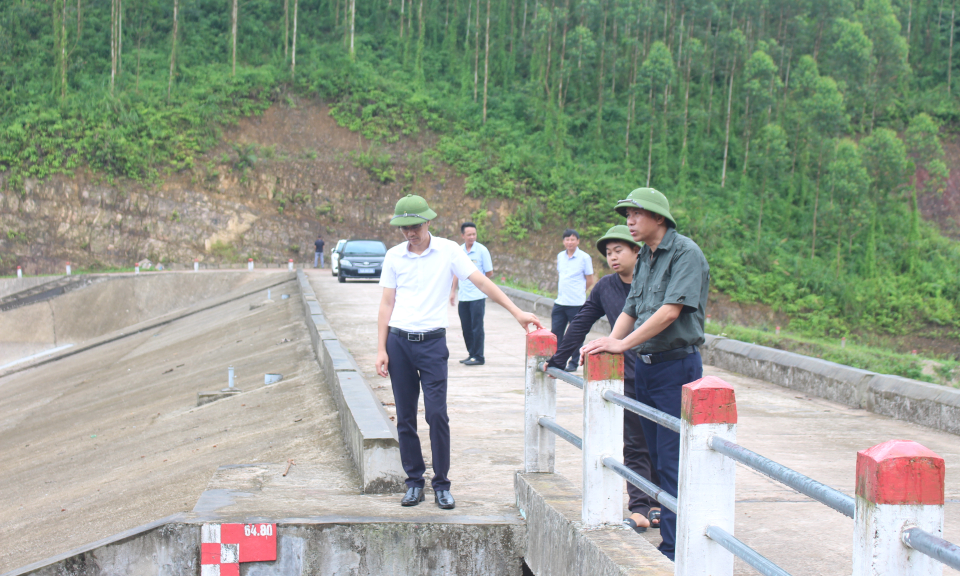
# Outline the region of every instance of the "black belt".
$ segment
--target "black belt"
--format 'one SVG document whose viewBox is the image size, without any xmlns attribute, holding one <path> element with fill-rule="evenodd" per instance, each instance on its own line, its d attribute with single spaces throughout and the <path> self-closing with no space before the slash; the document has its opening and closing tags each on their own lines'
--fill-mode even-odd
<svg viewBox="0 0 960 576">
<path fill-rule="evenodd" d="M 689 355 L 698 351 L 698 347 L 693 345 L 682 348 L 651 354 L 638 354 L 638 358 L 645 364 L 656 364 L 666 361 L 682 359 Z"/>
<path fill-rule="evenodd" d="M 446 328 L 440 328 L 426 332 L 408 332 L 395 327 L 390 327 L 388 331 L 412 342 L 417 342 L 444 337 L 446 332 Z"/>
</svg>

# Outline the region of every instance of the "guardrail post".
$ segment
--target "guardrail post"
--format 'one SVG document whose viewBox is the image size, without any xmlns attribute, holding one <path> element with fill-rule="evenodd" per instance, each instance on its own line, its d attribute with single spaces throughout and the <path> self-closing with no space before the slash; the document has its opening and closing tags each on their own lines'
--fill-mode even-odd
<svg viewBox="0 0 960 576">
<path fill-rule="evenodd" d="M 623 444 L 623 407 L 604 400 L 601 394 L 607 389 L 623 395 L 624 359 L 622 354 L 599 353 L 587 355 L 584 370 L 584 387 L 582 449 L 583 482 L 582 521 L 586 527 L 595 527 L 603 525 L 620 525 L 623 521 L 623 497 L 624 483 L 622 478 L 612 470 L 604 466 L 603 459 L 610 456 L 622 462 Z"/>
<path fill-rule="evenodd" d="M 252 258 L 249 258 L 248 261 L 248 269 L 249 271 L 253 271 L 254 267 L 254 262 Z"/>
<path fill-rule="evenodd" d="M 527 334 L 526 341 L 524 459 L 524 472 L 554 473 L 555 459 L 555 435 L 538 424 L 541 417 L 556 418 L 556 381 L 537 369 L 538 365 L 546 361 L 555 354 L 557 346 L 556 336 L 546 329 L 540 329 Z"/>
<path fill-rule="evenodd" d="M 901 533 L 905 528 L 918 527 L 936 536 L 942 537 L 944 517 L 944 459 L 915 441 L 892 440 L 857 453 L 856 476 L 856 498 L 853 558 L 853 576 L 925 576 L 942 574 L 943 566 L 939 561 L 909 547 L 901 541 Z"/>
<path fill-rule="evenodd" d="M 717 526 L 730 534 L 734 534 L 736 462 L 713 450 L 708 443 L 713 435 L 735 443 L 737 415 L 734 389 L 720 378 L 710 376 L 685 385 L 682 390 L 678 505 L 676 543 L 676 576 L 733 576 L 734 556 L 720 545 L 706 536 L 705 532 L 708 526 Z"/>
<path fill-rule="evenodd" d="M 21 266 L 18 265 L 17 268 L 17 275 L 18 279 L 22 279 L 22 271 Z"/>
</svg>

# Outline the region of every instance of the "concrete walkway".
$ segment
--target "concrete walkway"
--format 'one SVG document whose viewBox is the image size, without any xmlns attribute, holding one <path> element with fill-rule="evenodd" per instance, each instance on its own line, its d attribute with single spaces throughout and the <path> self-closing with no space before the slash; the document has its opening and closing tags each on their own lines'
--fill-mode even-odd
<svg viewBox="0 0 960 576">
<path fill-rule="evenodd" d="M 742 445 L 848 494 L 853 494 L 856 452 L 890 439 L 914 439 L 936 452 L 946 460 L 946 539 L 960 543 L 960 437 L 809 397 L 799 396 L 791 390 L 707 366 L 704 374 L 721 377 L 736 388 L 739 412 L 738 439 Z M 473 507 L 508 511 L 514 509 L 513 474 L 522 466 L 524 332 L 508 313 L 495 304 L 488 304 L 486 316 L 486 366 L 466 367 L 456 361 L 466 356 L 455 307 L 449 309 L 448 345 L 450 350 L 448 402 L 452 433 L 452 490 L 464 514 Z M 738 470 L 736 536 L 795 576 L 849 575 L 853 521 L 742 466 Z M 310 270 L 309 277 L 325 313 L 342 342 L 349 348 L 391 415 L 393 399 L 389 382 L 375 375 L 376 321 L 381 289 L 373 282 L 338 283 L 327 271 Z M 574 387 L 558 384 L 558 422 L 579 434 L 581 430 L 581 392 Z M 557 471 L 580 486 L 580 452 L 563 441 L 557 441 Z M 428 427 L 421 419 L 420 432 L 425 454 L 429 460 Z M 738 561 L 736 574 L 756 574 L 752 569 Z M 658 531 L 648 531 L 645 536 L 655 545 L 659 539 Z M 956 576 L 960 573 L 946 568 L 944 574 Z"/>
</svg>

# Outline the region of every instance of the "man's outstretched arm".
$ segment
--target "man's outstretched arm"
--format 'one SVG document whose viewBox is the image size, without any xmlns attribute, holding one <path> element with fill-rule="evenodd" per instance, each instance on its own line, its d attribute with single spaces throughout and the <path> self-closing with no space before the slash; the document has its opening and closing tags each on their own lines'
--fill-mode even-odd
<svg viewBox="0 0 960 576">
<path fill-rule="evenodd" d="M 523 326 L 525 330 L 529 331 L 529 325 L 532 324 L 538 329 L 542 329 L 543 326 L 537 317 L 531 313 L 524 312 L 517 307 L 494 283 L 478 270 L 470 274 L 468 279 L 490 299 L 503 307 Z"/>
</svg>

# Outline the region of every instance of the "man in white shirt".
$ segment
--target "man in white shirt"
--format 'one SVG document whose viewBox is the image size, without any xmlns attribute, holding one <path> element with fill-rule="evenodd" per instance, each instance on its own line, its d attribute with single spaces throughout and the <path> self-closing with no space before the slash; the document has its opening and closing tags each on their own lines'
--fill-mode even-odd
<svg viewBox="0 0 960 576">
<path fill-rule="evenodd" d="M 558 286 L 558 295 L 551 314 L 551 330 L 556 336 L 559 350 L 566 328 L 580 310 L 586 300 L 586 292 L 594 285 L 592 258 L 578 248 L 580 239 L 577 230 L 568 229 L 563 232 L 563 242 L 565 249 L 557 255 Z M 570 357 L 565 370 L 569 372 L 576 372 L 579 358 Z M 568 359 L 560 359 L 561 362 Z"/>
<path fill-rule="evenodd" d="M 401 501 L 402 506 L 414 506 L 424 500 L 424 475 L 426 468 L 417 431 L 417 415 L 420 390 L 424 393 L 425 418 L 430 430 L 435 501 L 443 509 L 455 508 L 448 475 L 450 460 L 450 434 L 446 403 L 448 351 L 445 338 L 447 322 L 446 302 L 450 293 L 454 275 L 461 281 L 468 279 L 488 297 L 508 310 L 526 331 L 530 324 L 543 328 L 535 315 L 523 312 L 495 285 L 481 273 L 457 244 L 429 234 L 429 221 L 437 216 L 420 196 L 408 195 L 398 201 L 391 224 L 399 227 L 407 241 L 390 249 L 384 259 L 380 281 L 383 291 L 378 317 L 378 347 L 375 370 L 383 377 L 390 377 L 394 394 L 401 461 L 407 476 L 408 489 Z"/>
<path fill-rule="evenodd" d="M 483 323 L 485 311 L 486 295 L 468 280 L 461 282 L 454 276 L 450 300 L 451 307 L 459 298 L 458 311 L 465 344 L 468 351 L 468 358 L 459 361 L 466 365 L 481 365 L 485 364 L 484 347 L 485 334 Z M 488 249 L 477 241 L 477 228 L 473 222 L 466 222 L 461 225 L 461 233 L 464 243 L 461 247 L 480 272 L 489 278 L 493 275 L 492 261 Z"/>
</svg>

